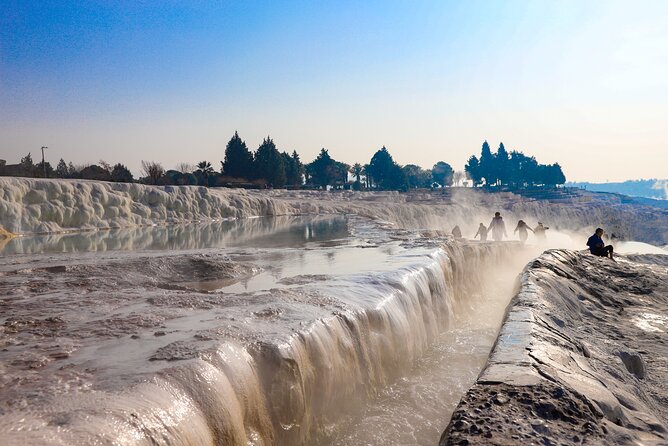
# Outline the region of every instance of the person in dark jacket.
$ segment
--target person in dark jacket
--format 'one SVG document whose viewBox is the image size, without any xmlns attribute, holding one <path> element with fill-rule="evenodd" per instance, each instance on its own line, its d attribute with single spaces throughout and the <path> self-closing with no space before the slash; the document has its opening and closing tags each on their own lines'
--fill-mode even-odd
<svg viewBox="0 0 668 446">
<path fill-rule="evenodd" d="M 602 236 L 604 232 L 602 228 L 597 228 L 594 234 L 588 239 L 587 244 L 589 248 L 591 253 L 597 256 L 608 257 L 613 260 L 613 245 L 607 245 L 607 247 L 603 241 Z"/>
<path fill-rule="evenodd" d="M 462 233 L 460 227 L 457 225 L 453 228 L 452 233 L 452 234 L 455 238 L 460 239 L 462 238 Z"/>
<path fill-rule="evenodd" d="M 505 224 L 500 212 L 496 212 L 494 217 L 487 228 L 492 232 L 492 238 L 496 241 L 502 241 L 504 236 L 507 237 L 506 229 L 505 228 Z"/>
</svg>

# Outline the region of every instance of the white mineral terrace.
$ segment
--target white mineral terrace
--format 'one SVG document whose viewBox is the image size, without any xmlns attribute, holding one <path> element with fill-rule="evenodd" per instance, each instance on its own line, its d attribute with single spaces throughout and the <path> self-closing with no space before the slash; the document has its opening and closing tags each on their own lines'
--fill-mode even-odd
<svg viewBox="0 0 668 446">
<path fill-rule="evenodd" d="M 164 188 L 89 182 L 1 179 L 0 226 L 17 236 L 0 241 L 0 444 L 340 445 L 437 444 L 453 410 L 486 364 L 524 265 L 550 246 L 582 249 L 579 230 L 611 212 L 606 206 L 586 201 L 573 205 L 593 210 L 585 215 L 555 204 L 466 193 L 461 196 L 230 191 L 194 187 Z M 518 214 L 549 221 L 548 245 L 534 243 L 457 241 L 446 235 L 458 223 L 468 238 L 496 206 L 505 211 L 509 233 Z M 665 315 L 646 308 L 633 315 L 634 326 L 649 333 L 665 333 Z M 659 253 L 664 251 L 643 242 L 617 243 L 619 251 Z M 638 215 L 645 222 L 664 216 Z"/>
</svg>

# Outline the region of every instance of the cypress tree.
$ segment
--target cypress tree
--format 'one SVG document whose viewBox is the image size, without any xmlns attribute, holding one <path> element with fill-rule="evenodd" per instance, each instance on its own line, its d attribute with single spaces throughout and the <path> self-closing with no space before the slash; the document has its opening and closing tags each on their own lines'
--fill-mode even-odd
<svg viewBox="0 0 668 446">
<path fill-rule="evenodd" d="M 225 152 L 225 159 L 222 163 L 222 173 L 229 176 L 248 179 L 252 177 L 253 167 L 253 155 L 248 149 L 245 142 L 239 137 L 238 132 L 235 131 L 234 135 L 227 144 Z"/>
<path fill-rule="evenodd" d="M 495 177 L 494 160 L 495 162 L 494 156 L 491 151 L 490 147 L 487 141 L 485 140 L 482 146 L 481 155 L 479 163 L 481 177 L 485 179 L 486 186 L 490 186 L 496 182 L 497 178 Z"/>
<path fill-rule="evenodd" d="M 267 137 L 259 147 L 255 154 L 254 169 L 256 178 L 260 179 L 264 179 L 267 183 L 273 187 L 283 187 L 286 183 L 286 173 L 284 160 L 271 138 Z"/>
</svg>

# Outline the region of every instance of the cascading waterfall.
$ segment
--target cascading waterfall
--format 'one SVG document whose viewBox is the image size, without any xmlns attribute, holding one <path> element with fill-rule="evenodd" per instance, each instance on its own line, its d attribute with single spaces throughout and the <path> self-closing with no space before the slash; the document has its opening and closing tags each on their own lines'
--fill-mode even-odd
<svg viewBox="0 0 668 446">
<path fill-rule="evenodd" d="M 42 414 L 17 420 L 18 414 L 0 414 L 0 427 L 6 441 L 68 443 L 172 444 L 285 445 L 311 444 L 321 436 L 321 429 L 336 420 L 341 413 L 352 410 L 411 367 L 466 302 L 467 296 L 478 288 L 486 272 L 517 254 L 522 247 L 512 244 L 447 244 L 426 257 L 420 255 L 412 265 L 390 273 L 380 273 L 337 285 L 337 298 L 348 309 L 318 320 L 278 342 L 224 343 L 184 363 L 163 369 L 146 381 L 119 393 L 95 392 L 59 397 L 59 407 L 47 417 Z M 13 428 L 14 422 L 22 426 L 20 432 Z"/>
</svg>

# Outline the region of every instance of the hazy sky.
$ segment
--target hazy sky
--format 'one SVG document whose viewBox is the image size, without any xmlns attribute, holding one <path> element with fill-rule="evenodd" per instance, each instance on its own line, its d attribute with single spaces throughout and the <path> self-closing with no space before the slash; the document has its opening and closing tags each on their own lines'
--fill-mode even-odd
<svg viewBox="0 0 668 446">
<path fill-rule="evenodd" d="M 408 1 L 136 1 L 57 1 L 1 0 L 0 5 L 0 158 L 13 163 L 30 150 L 35 160 L 42 144 L 50 147 L 46 157 L 54 166 L 61 157 L 76 164 L 104 161 L 125 163 L 137 173 L 140 160 L 157 160 L 169 169 L 182 161 L 194 163 L 206 159 L 219 169 L 226 143 L 236 129 L 253 151 L 264 137 L 270 134 L 281 150 L 297 150 L 308 163 L 324 146 L 336 160 L 365 163 L 384 144 L 400 164 L 415 163 L 427 168 L 442 159 L 460 170 L 470 154 L 478 154 L 484 138 L 495 148 L 502 140 L 508 149 L 519 149 L 545 163 L 560 162 L 569 180 L 609 181 L 668 176 L 668 1 Z"/>
</svg>

